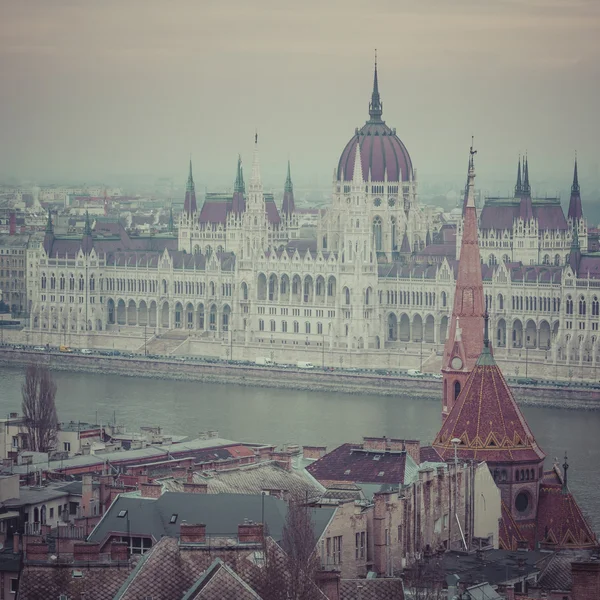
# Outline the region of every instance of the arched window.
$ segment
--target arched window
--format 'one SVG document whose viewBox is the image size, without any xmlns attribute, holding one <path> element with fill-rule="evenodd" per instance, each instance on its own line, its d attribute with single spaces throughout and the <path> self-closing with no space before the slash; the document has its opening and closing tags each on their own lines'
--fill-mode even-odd
<svg viewBox="0 0 600 600">
<path fill-rule="evenodd" d="M 504 254 L 502 258 L 503 263 L 508 263 L 510 262 L 510 258 L 508 254 Z"/>
<path fill-rule="evenodd" d="M 310 334 L 311 332 L 311 324 L 308 322 L 306 322 L 305 325 L 305 332 L 306 334 Z"/>
<path fill-rule="evenodd" d="M 489 257 L 488 262 L 490 266 L 493 266 L 497 264 L 497 260 L 495 256 L 496 255 L 491 254 Z"/>
<path fill-rule="evenodd" d="M 441 294 L 442 303 L 442 307 L 446 307 L 447 305 L 447 295 L 445 291 L 444 290 Z"/>
<path fill-rule="evenodd" d="M 592 307 L 592 315 L 595 316 L 599 316 L 599 308 L 600 308 L 597 296 L 593 296 Z"/>
<path fill-rule="evenodd" d="M 64 274 L 61 274 L 60 277 L 60 289 L 62 292 L 65 288 L 65 279 Z"/>
<path fill-rule="evenodd" d="M 165 294 L 165 296 L 168 292 L 168 286 L 167 281 L 163 279 L 162 283 L 163 285 L 163 294 Z"/>
<path fill-rule="evenodd" d="M 459 381 L 455 381 L 454 386 L 454 400 L 456 401 L 458 398 L 460 394 L 461 389 L 461 385 Z"/>
<path fill-rule="evenodd" d="M 242 284 L 242 296 L 243 300 L 248 300 L 248 287 L 246 283 L 244 281 Z"/>
<path fill-rule="evenodd" d="M 550 257 L 547 253 L 543 258 L 543 264 L 545 265 L 549 265 L 550 263 Z"/>
<path fill-rule="evenodd" d="M 293 325 L 294 333 L 299 333 L 299 323 L 296 321 L 294 321 Z"/>
<path fill-rule="evenodd" d="M 382 251 L 382 223 L 381 219 L 378 215 L 373 222 L 373 234 L 375 242 L 375 247 L 377 252 Z"/>
<path fill-rule="evenodd" d="M 47 283 L 47 279 L 45 273 L 42 274 L 41 283 L 41 287 L 42 289 L 46 289 Z"/>
<path fill-rule="evenodd" d="M 89 286 L 90 291 L 95 291 L 95 279 L 93 273 L 90 277 Z"/>
<path fill-rule="evenodd" d="M 554 258 L 554 264 L 555 266 L 559 266 L 560 264 L 560 255 L 558 254 L 556 254 Z"/>
<path fill-rule="evenodd" d="M 345 304 L 348 305 L 350 304 L 350 292 L 348 288 L 345 288 Z"/>
<path fill-rule="evenodd" d="M 584 297 L 582 295 L 579 300 L 579 314 L 583 316 L 586 314 L 586 302 Z"/>
<path fill-rule="evenodd" d="M 52 273 L 50 279 L 50 289 L 53 290 L 56 288 L 56 278 L 54 273 Z"/>
<path fill-rule="evenodd" d="M 271 320 L 270 323 L 270 330 L 271 332 L 275 332 L 276 330 L 276 324 L 275 320 Z"/>
<path fill-rule="evenodd" d="M 498 308 L 499 310 L 503 310 L 503 295 L 501 294 L 499 294 L 497 300 Z"/>
<path fill-rule="evenodd" d="M 567 295 L 566 306 L 566 313 L 570 315 L 574 314 L 573 313 L 573 301 L 570 295 L 568 297 Z"/>
<path fill-rule="evenodd" d="M 70 274 L 69 286 L 69 290 L 72 291 L 74 291 L 75 287 L 74 279 L 74 275 L 72 274 Z"/>
<path fill-rule="evenodd" d="M 391 236 L 392 250 L 397 252 L 398 248 L 397 239 L 396 220 L 393 216 L 391 219 Z"/>
<path fill-rule="evenodd" d="M 79 291 L 83 291 L 85 286 L 85 281 L 83 275 L 80 275 L 79 282 Z"/>
</svg>

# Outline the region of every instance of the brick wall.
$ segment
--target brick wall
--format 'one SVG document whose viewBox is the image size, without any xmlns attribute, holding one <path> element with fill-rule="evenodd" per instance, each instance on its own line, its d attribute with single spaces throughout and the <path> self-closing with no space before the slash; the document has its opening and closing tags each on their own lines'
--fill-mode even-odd
<svg viewBox="0 0 600 600">
<path fill-rule="evenodd" d="M 594 561 L 575 563 L 571 563 L 572 579 L 572 600 L 598 600 L 600 597 L 600 561 Z"/>
<path fill-rule="evenodd" d="M 242 524 L 238 525 L 238 539 L 240 543 L 259 543 L 263 541 L 263 525 L 259 523 L 253 523 L 251 524 Z"/>
<path fill-rule="evenodd" d="M 73 556 L 75 561 L 90 562 L 96 562 L 99 560 L 100 548 L 100 544 L 76 543 L 73 546 Z"/>
<path fill-rule="evenodd" d="M 190 493 L 203 494 L 207 494 L 208 485 L 204 483 L 191 483 L 185 482 L 183 485 L 183 492 Z"/>
<path fill-rule="evenodd" d="M 303 455 L 305 459 L 318 459 L 325 455 L 327 447 L 325 446 L 303 446 L 302 451 L 303 449 Z"/>
<path fill-rule="evenodd" d="M 205 543 L 206 539 L 206 524 L 195 524 L 181 523 L 180 528 L 180 543 L 184 544 L 187 543 Z"/>
<path fill-rule="evenodd" d="M 142 483 L 140 487 L 142 497 L 147 498 L 159 498 L 162 493 L 162 485 L 157 483 Z"/>
</svg>

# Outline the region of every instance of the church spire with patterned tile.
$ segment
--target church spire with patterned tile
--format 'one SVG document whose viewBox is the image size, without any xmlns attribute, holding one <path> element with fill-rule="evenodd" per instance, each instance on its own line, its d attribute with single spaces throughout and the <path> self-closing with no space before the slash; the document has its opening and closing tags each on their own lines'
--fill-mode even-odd
<svg viewBox="0 0 600 600">
<path fill-rule="evenodd" d="M 445 343 L 442 372 L 444 379 L 442 417 L 449 414 L 480 354 L 483 346 L 483 325 L 484 301 L 480 253 L 478 243 L 478 237 L 474 182 L 475 178 L 474 159 L 476 152 L 471 145 L 470 151 L 468 175 L 467 194 L 463 217 L 463 230 L 452 316 L 447 339 Z"/>
</svg>

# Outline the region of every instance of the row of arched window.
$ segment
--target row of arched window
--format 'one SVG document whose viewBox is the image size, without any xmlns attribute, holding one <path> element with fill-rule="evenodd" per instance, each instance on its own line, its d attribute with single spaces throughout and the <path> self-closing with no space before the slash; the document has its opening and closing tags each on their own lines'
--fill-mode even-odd
<svg viewBox="0 0 600 600">
<path fill-rule="evenodd" d="M 58 288 L 57 285 L 57 280 L 56 276 L 53 272 L 48 279 L 46 273 L 42 273 L 41 280 L 41 289 L 44 290 L 48 289 L 53 290 L 59 289 L 61 291 L 65 291 L 67 288 L 67 282 L 64 274 L 61 274 L 58 280 Z M 76 291 L 75 275 L 71 274 L 70 273 L 68 284 L 68 291 Z M 80 291 L 84 291 L 85 287 L 85 279 L 83 275 L 79 275 L 77 289 Z M 92 274 L 89 279 L 89 287 L 90 291 L 94 291 L 96 287 L 96 281 L 94 275 Z M 100 277 L 100 290 L 103 286 L 103 281 Z"/>
<path fill-rule="evenodd" d="M 580 296 L 578 303 L 578 314 L 581 316 L 585 316 L 587 312 L 587 302 L 584 296 Z M 568 294 L 566 301 L 565 310 L 566 308 L 566 314 L 573 315 L 574 311 L 574 302 L 572 296 Z M 592 300 L 592 316 L 599 316 L 600 312 L 600 304 L 597 296 L 594 296 Z"/>
</svg>

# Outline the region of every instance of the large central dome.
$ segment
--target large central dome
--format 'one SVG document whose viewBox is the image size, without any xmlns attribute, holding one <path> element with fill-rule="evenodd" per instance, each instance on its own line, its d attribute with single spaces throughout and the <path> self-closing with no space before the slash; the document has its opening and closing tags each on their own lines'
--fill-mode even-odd
<svg viewBox="0 0 600 600">
<path fill-rule="evenodd" d="M 384 173 L 387 172 L 387 181 L 407 181 L 411 179 L 413 170 L 411 158 L 405 146 L 396 134 L 396 130 L 388 127 L 382 119 L 382 107 L 378 87 L 377 64 L 375 62 L 374 80 L 372 98 L 369 107 L 370 118 L 361 129 L 357 130 L 355 134 L 346 145 L 339 160 L 337 171 L 337 179 L 348 181 L 352 179 L 356 148 L 356 144 L 360 144 L 360 150 L 362 169 L 365 179 L 370 175 L 371 181 L 384 181 Z"/>
</svg>

